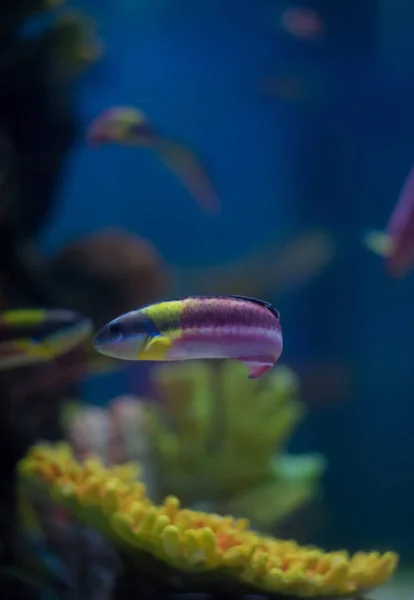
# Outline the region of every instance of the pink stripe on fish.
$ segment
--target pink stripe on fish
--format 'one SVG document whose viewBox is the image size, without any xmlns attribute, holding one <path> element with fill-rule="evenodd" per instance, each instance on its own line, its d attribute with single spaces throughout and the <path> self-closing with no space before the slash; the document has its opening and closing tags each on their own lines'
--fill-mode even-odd
<svg viewBox="0 0 414 600">
<path fill-rule="evenodd" d="M 180 325 L 184 330 L 189 329 L 199 329 L 205 327 L 207 323 L 211 327 L 222 328 L 227 326 L 254 327 L 261 327 L 265 329 L 273 329 L 278 322 L 276 318 L 269 309 L 253 301 L 237 299 L 229 297 L 215 297 L 207 298 L 195 299 L 187 305 L 183 309 L 180 319 Z"/>
<path fill-rule="evenodd" d="M 261 327 L 249 326 L 226 325 L 222 327 L 210 326 L 205 326 L 205 325 L 198 328 L 188 328 L 183 331 L 182 336 L 216 337 L 222 339 L 228 337 L 237 337 L 241 339 L 247 338 L 252 339 L 262 340 L 267 338 L 272 339 L 276 337 L 280 337 L 280 330 L 274 326 L 270 329 L 265 329 Z"/>
<path fill-rule="evenodd" d="M 169 358 L 199 357 L 204 358 L 229 358 L 245 360 L 241 357 L 254 357 L 255 361 L 275 362 L 281 353 L 282 347 L 282 338 L 279 330 L 266 331 L 256 328 L 247 328 L 227 327 L 222 329 L 210 328 L 204 328 L 200 330 L 184 331 L 179 339 L 174 340 L 173 346 L 168 353 Z"/>
<path fill-rule="evenodd" d="M 256 345 L 261 347 L 266 346 L 273 347 L 281 341 L 281 334 L 279 330 L 275 330 L 265 331 L 261 329 L 253 328 L 232 328 L 228 327 L 219 329 L 213 328 L 203 328 L 199 330 L 184 330 L 178 342 L 188 343 L 192 341 L 201 342 L 216 342 L 222 345 L 226 344 L 237 345 L 237 344 L 254 346 Z"/>
</svg>

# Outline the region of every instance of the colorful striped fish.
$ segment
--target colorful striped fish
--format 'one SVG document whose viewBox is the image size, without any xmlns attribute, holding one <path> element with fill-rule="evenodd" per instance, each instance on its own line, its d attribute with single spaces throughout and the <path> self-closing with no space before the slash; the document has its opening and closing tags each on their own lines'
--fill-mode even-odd
<svg viewBox="0 0 414 600">
<path fill-rule="evenodd" d="M 176 361 L 194 359 L 232 359 L 245 363 L 248 367 L 250 379 L 258 378 L 270 369 L 279 359 L 283 345 L 279 313 L 268 302 L 242 296 L 196 296 L 149 305 L 123 315 L 110 322 L 97 333 L 94 344 L 98 352 L 111 357 L 128 360 Z"/>
<path fill-rule="evenodd" d="M 64 354 L 86 340 L 92 333 L 92 324 L 90 320 L 68 310 L 17 309 L 7 311 L 0 314 L 0 370 L 7 370 L 47 361 L 52 361 L 57 357 Z"/>
</svg>

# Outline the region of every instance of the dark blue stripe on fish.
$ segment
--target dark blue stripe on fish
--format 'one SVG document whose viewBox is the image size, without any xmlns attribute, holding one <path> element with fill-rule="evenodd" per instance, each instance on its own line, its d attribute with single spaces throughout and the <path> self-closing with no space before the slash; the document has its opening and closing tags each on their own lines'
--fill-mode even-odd
<svg viewBox="0 0 414 600">
<path fill-rule="evenodd" d="M 145 335 L 149 337 L 159 334 L 159 328 L 157 328 L 153 320 L 148 316 L 143 313 L 134 313 L 123 315 L 102 328 L 95 336 L 95 343 L 104 343 L 110 341 L 112 337 L 121 335 L 125 337 L 130 337 L 136 335 Z"/>
</svg>

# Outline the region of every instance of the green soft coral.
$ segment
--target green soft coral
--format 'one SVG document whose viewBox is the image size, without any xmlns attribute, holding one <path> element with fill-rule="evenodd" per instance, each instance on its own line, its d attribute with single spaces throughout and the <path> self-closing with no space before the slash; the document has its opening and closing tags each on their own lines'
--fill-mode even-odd
<svg viewBox="0 0 414 600">
<path fill-rule="evenodd" d="M 224 362 L 217 365 L 193 362 L 179 365 L 162 365 L 154 369 L 152 380 L 162 404 L 148 408 L 151 440 L 159 477 L 158 490 L 160 497 L 168 493 L 177 494 L 188 506 L 203 501 L 213 510 L 246 515 L 260 526 L 273 525 L 314 497 L 319 492 L 319 479 L 325 468 L 325 461 L 320 455 L 290 456 L 282 452 L 288 439 L 305 414 L 304 405 L 298 400 L 299 384 L 294 372 L 284 366 L 277 366 L 264 379 L 246 381 L 244 366 L 231 362 Z"/>
</svg>

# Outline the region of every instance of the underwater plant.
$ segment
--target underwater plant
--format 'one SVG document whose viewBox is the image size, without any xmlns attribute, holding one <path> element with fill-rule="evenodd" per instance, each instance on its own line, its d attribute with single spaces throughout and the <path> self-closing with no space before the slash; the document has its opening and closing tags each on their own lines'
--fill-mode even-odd
<svg viewBox="0 0 414 600">
<path fill-rule="evenodd" d="M 263 592 L 273 595 L 301 598 L 357 598 L 362 593 L 387 581 L 396 569 L 398 557 L 395 553 L 359 552 L 350 557 L 346 551 L 327 552 L 312 546 L 301 547 L 294 541 L 283 541 L 258 534 L 249 528 L 249 520 L 183 509 L 177 497 L 168 495 L 159 506 L 151 502 L 147 495 L 145 486 L 136 478 L 139 471 L 134 464 L 126 464 L 106 469 L 98 459 L 91 458 L 83 462 L 76 461 L 68 444 L 61 443 L 56 445 L 40 445 L 33 447 L 19 465 L 20 489 L 27 499 L 36 494 L 42 494 L 68 510 L 71 514 L 105 536 L 117 550 L 124 567 L 118 578 L 118 587 L 122 588 L 121 580 L 132 572 L 136 583 L 147 580 L 160 587 L 191 591 L 237 590 L 241 592 Z"/>
<path fill-rule="evenodd" d="M 202 507 L 221 513 L 247 516 L 258 527 L 271 527 L 304 504 L 315 498 L 319 491 L 319 479 L 325 468 L 325 459 L 320 455 L 288 455 L 283 452 L 284 446 L 305 413 L 305 408 L 298 398 L 299 382 L 294 373 L 286 366 L 276 366 L 263 380 L 246 382 L 244 366 L 231 362 L 213 364 L 190 362 L 185 364 L 157 366 L 152 372 L 152 382 L 159 402 L 147 405 L 150 441 L 158 476 L 157 500 L 171 493 L 180 497 L 185 506 L 197 507 L 202 500 Z"/>
<path fill-rule="evenodd" d="M 157 401 L 145 401 L 133 396 L 122 396 L 114 400 L 107 409 L 79 406 L 66 422 L 69 440 L 78 459 L 85 459 L 90 453 L 98 455 L 106 466 L 137 459 L 143 466 L 145 482 L 154 500 L 159 501 L 169 494 L 178 495 L 185 507 L 200 508 L 224 514 L 247 516 L 257 528 L 272 528 L 300 508 L 319 498 L 320 478 L 325 468 L 325 458 L 319 454 L 291 455 L 283 452 L 284 445 L 305 413 L 305 408 L 298 398 L 299 384 L 295 374 L 285 366 L 276 366 L 264 380 L 246 382 L 245 371 L 242 365 L 230 362 L 208 364 L 192 361 L 184 364 L 157 365 L 152 371 L 152 383 Z"/>
</svg>

